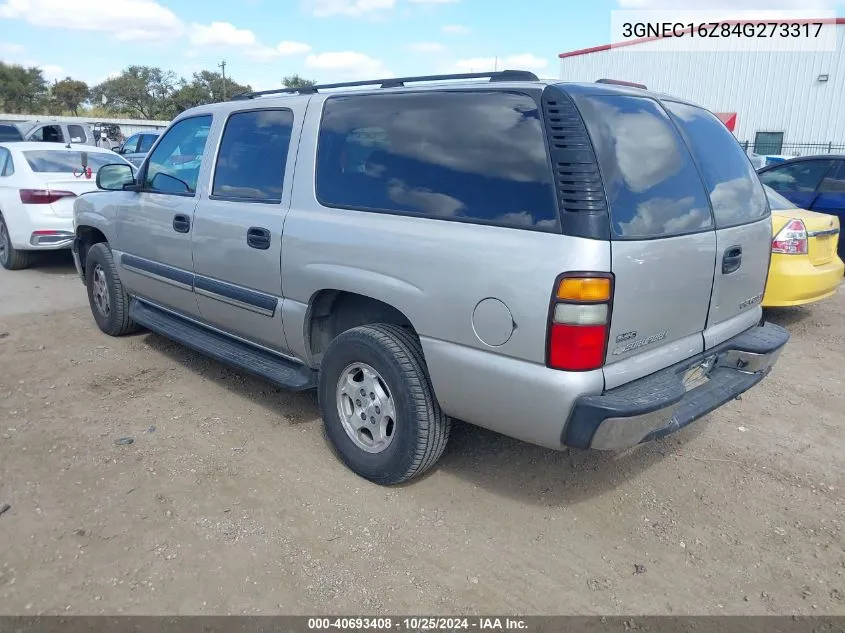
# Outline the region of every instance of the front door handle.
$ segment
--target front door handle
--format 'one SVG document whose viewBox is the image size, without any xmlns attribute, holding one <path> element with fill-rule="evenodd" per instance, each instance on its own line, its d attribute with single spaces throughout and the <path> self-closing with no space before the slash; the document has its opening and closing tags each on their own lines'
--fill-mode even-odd
<svg viewBox="0 0 845 633">
<path fill-rule="evenodd" d="M 741 246 L 732 246 L 725 250 L 722 262 L 722 274 L 729 274 L 734 272 L 740 268 L 742 259 L 742 250 Z"/>
<path fill-rule="evenodd" d="M 181 214 L 176 214 L 173 219 L 173 228 L 176 232 L 183 233 L 188 233 L 190 230 L 190 219 L 187 215 Z"/>
<path fill-rule="evenodd" d="M 261 227 L 250 227 L 247 232 L 247 243 L 250 247 L 262 250 L 266 250 L 270 248 L 271 242 L 271 234 L 268 229 Z"/>
</svg>

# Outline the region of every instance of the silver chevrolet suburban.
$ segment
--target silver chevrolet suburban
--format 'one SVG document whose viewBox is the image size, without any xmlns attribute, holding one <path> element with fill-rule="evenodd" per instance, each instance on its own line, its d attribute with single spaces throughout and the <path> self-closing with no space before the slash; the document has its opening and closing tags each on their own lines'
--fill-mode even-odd
<svg viewBox="0 0 845 633">
<path fill-rule="evenodd" d="M 670 434 L 741 394 L 767 376 L 788 339 L 786 330 L 762 321 L 761 301 L 769 268 L 771 225 L 766 195 L 750 162 L 732 135 L 712 113 L 687 102 L 618 82 L 581 84 L 540 81 L 527 71 L 388 79 L 242 94 L 228 102 L 194 108 L 180 115 L 160 137 L 135 175 L 128 165 L 105 166 L 97 174 L 100 189 L 76 200 L 74 256 L 98 327 L 114 337 L 143 327 L 292 390 L 316 388 L 326 433 L 342 461 L 357 474 L 380 484 L 400 483 L 430 468 L 444 451 L 453 418 L 543 446 L 618 450 Z"/>
</svg>

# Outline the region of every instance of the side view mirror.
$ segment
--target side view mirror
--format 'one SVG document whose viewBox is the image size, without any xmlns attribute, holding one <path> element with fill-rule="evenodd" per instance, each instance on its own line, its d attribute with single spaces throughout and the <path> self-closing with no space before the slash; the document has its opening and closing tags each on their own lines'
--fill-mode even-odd
<svg viewBox="0 0 845 633">
<path fill-rule="evenodd" d="M 119 191 L 135 185 L 135 176 L 132 167 L 126 164 L 120 164 L 116 163 L 106 165 L 100 168 L 97 173 L 96 182 L 98 188 L 110 191 Z"/>
<path fill-rule="evenodd" d="M 113 151 L 119 154 L 123 154 L 124 152 L 124 148 L 123 144 L 121 144 L 116 147 L 115 147 Z"/>
</svg>

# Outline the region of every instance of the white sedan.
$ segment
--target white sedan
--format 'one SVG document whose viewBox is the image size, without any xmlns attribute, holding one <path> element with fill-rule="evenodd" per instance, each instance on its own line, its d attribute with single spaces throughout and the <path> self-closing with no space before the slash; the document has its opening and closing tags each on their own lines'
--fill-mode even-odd
<svg viewBox="0 0 845 633">
<path fill-rule="evenodd" d="M 91 146 L 83 149 L 58 143 L 30 142 L 0 142 L 0 265 L 9 270 L 23 269 L 30 265 L 33 252 L 69 248 L 73 240 L 73 203 L 77 196 L 97 190 L 96 174 L 103 165 L 117 163 L 130 164 L 110 150 Z"/>
</svg>

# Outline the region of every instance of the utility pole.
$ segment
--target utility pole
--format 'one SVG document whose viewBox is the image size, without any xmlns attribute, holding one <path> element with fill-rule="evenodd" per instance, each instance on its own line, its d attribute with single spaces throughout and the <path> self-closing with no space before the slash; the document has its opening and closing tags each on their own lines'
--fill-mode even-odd
<svg viewBox="0 0 845 633">
<path fill-rule="evenodd" d="M 498 59 L 497 55 L 494 59 L 494 72 L 497 72 L 498 70 Z"/>
<path fill-rule="evenodd" d="M 227 100 L 226 99 L 226 80 L 225 69 L 227 62 L 223 59 L 218 65 L 222 72 L 222 93 L 223 101 Z"/>
</svg>

